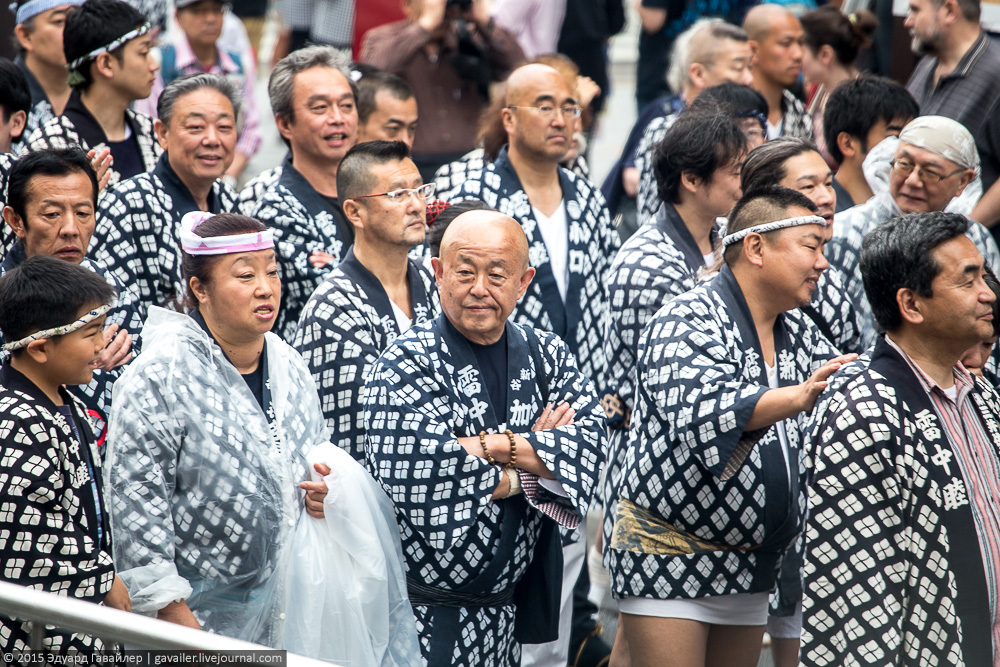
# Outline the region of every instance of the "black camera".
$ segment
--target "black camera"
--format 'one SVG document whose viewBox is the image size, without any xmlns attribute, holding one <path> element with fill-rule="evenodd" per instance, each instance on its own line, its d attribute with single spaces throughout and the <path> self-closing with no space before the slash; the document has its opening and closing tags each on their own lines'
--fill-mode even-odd
<svg viewBox="0 0 1000 667">
<path fill-rule="evenodd" d="M 472 0 L 447 0 L 446 8 L 455 7 L 462 9 L 469 9 L 472 4 Z"/>
</svg>

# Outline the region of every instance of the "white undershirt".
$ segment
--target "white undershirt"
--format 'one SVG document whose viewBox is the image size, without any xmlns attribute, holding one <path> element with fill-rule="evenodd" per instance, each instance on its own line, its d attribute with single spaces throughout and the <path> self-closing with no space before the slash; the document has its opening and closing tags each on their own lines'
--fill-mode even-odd
<svg viewBox="0 0 1000 667">
<path fill-rule="evenodd" d="M 548 251 L 550 264 L 554 275 L 561 298 L 565 303 L 568 280 L 568 228 L 564 204 L 562 200 L 553 215 L 548 218 L 536 208 L 532 208 L 540 233 Z"/>
<path fill-rule="evenodd" d="M 946 396 L 954 402 L 957 400 L 958 388 L 956 384 L 951 387 L 946 389 L 942 387 L 942 390 Z"/>
<path fill-rule="evenodd" d="M 789 448 L 783 420 L 776 422 L 776 426 L 778 433 L 779 441 L 785 461 L 786 469 L 789 485 L 791 484 L 791 473 L 789 459 Z M 777 371 L 775 367 L 765 363 L 766 372 L 769 388 L 776 389 L 780 387 Z"/>
<path fill-rule="evenodd" d="M 406 331 L 412 326 L 412 319 L 408 317 L 402 309 L 394 302 L 390 298 L 390 303 L 392 307 L 394 316 L 398 325 L 400 334 L 404 333 Z"/>
<path fill-rule="evenodd" d="M 766 132 L 767 140 L 771 140 L 779 138 L 781 134 L 783 123 L 783 116 L 781 120 L 778 125 L 774 125 L 769 121 L 767 121 L 766 126 L 767 127 Z"/>
<path fill-rule="evenodd" d="M 714 262 L 715 258 L 714 253 L 711 253 L 703 255 L 703 262 L 705 266 L 711 266 Z"/>
</svg>

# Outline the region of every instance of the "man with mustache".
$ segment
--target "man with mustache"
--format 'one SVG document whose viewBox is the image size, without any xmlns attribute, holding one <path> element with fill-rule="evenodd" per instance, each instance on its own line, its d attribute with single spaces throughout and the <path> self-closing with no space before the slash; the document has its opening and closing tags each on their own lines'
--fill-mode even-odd
<svg viewBox="0 0 1000 667">
<path fill-rule="evenodd" d="M 908 13 L 904 23 L 912 38 L 911 47 L 914 53 L 924 56 L 917 65 L 906 86 L 919 105 L 921 115 L 940 115 L 959 121 L 973 134 L 982 162 L 983 197 L 972 212 L 971 218 L 993 228 L 1000 218 L 1000 186 L 995 186 L 1000 176 L 1000 115 L 997 108 L 1000 103 L 1000 48 L 980 27 L 980 0 L 910 0 Z"/>
<path fill-rule="evenodd" d="M 751 66 L 754 81 L 753 85 L 767 100 L 769 107 L 767 138 L 772 139 L 782 136 L 797 136 L 811 139 L 813 134 L 812 120 L 801 101 L 788 89 L 797 83 L 801 72 L 804 46 L 804 32 L 798 19 L 783 6 L 776 4 L 760 4 L 748 11 L 743 26 L 749 38 L 749 43 L 753 54 Z"/>
<path fill-rule="evenodd" d="M 423 243 L 426 234 L 425 213 L 427 200 L 433 193 L 433 185 L 425 185 L 409 155 L 408 145 L 401 141 L 375 141 L 358 144 L 348 152 L 338 170 L 338 192 L 343 198 L 344 214 L 355 228 L 355 242 L 340 265 L 331 272 L 306 303 L 293 342 L 304 358 L 317 384 L 323 412 L 333 435 L 333 441 L 360 462 L 364 459 L 364 425 L 360 401 L 363 386 L 376 359 L 394 339 L 412 326 L 431 319 L 439 313 L 438 293 L 432 276 L 425 266 L 408 258 L 410 249 Z"/>
<path fill-rule="evenodd" d="M 966 233 L 970 223 L 963 215 L 926 211 L 894 218 L 867 235 L 860 261 L 865 293 L 882 331 L 867 362 L 852 365 L 856 373 L 840 381 L 818 409 L 806 446 L 811 472 L 806 539 L 801 663 L 806 666 L 860 664 L 910 666 L 940 664 L 997 665 L 1000 629 L 996 619 L 997 576 L 1000 565 L 1000 524 L 997 505 L 1000 465 L 995 444 L 1000 427 L 1000 399 L 988 381 L 973 377 L 958 360 L 970 347 L 993 335 L 993 292 L 986 283 L 984 259 Z"/>
<path fill-rule="evenodd" d="M 282 307 L 273 331 L 290 343 L 304 304 L 330 270 L 342 261 L 354 240 L 354 228 L 345 216 L 338 196 L 337 175 L 339 166 L 349 149 L 356 144 L 358 130 L 357 87 L 347 74 L 348 60 L 332 46 L 312 46 L 295 51 L 279 61 L 271 72 L 268 89 L 276 124 L 290 152 L 281 165 L 261 175 L 245 187 L 240 196 L 242 209 L 246 214 L 259 220 L 273 230 L 282 280 Z"/>
<path fill-rule="evenodd" d="M 867 202 L 839 214 L 827 252 L 831 265 L 839 269 L 846 278 L 847 295 L 856 310 L 861 337 L 861 350 L 869 347 L 876 341 L 877 321 L 865 296 L 859 264 L 864 237 L 881 224 L 903 213 L 944 211 L 953 198 L 960 195 L 976 174 L 979 162 L 973 137 L 967 129 L 954 120 L 940 116 L 921 116 L 907 124 L 899 135 L 899 143 L 891 166 L 889 190 L 878 194 Z M 976 245 L 990 266 L 1000 266 L 1000 251 L 987 229 L 977 223 L 969 226 L 967 234 Z"/>
</svg>

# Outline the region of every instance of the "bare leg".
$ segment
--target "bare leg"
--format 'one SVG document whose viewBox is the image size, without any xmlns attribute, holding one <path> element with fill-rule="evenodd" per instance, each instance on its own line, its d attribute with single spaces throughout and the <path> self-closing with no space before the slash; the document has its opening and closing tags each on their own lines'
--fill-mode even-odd
<svg viewBox="0 0 1000 667">
<path fill-rule="evenodd" d="M 643 616 L 621 613 L 621 624 L 627 644 L 632 667 L 705 667 L 706 649 L 710 625 L 692 620 Z"/>
<path fill-rule="evenodd" d="M 631 667 L 628 643 L 625 637 L 623 629 L 622 620 L 623 614 L 618 614 L 618 624 L 616 634 L 608 667 Z"/>
<path fill-rule="evenodd" d="M 800 642 L 799 638 L 789 638 L 777 639 L 772 637 L 772 656 L 774 661 L 775 667 L 795 667 L 799 664 L 798 653 L 799 655 Z"/>
<path fill-rule="evenodd" d="M 765 626 L 734 626 L 712 625 L 708 637 L 705 663 L 706 667 L 756 667 L 761 653 L 762 641 Z"/>
</svg>

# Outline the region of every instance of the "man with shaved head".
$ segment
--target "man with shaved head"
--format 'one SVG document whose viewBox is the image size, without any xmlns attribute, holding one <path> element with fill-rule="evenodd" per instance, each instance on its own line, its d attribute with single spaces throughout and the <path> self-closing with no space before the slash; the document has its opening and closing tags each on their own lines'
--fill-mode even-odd
<svg viewBox="0 0 1000 667">
<path fill-rule="evenodd" d="M 559 165 L 571 146 L 573 119 L 582 113 L 574 92 L 558 71 L 541 64 L 529 64 L 515 70 L 508 79 L 503 122 L 509 141 L 494 163 L 466 181 L 450 199 L 454 202 L 475 198 L 519 221 L 527 237 L 532 265 L 538 274 L 513 312 L 514 321 L 558 334 L 576 356 L 584 373 L 596 381 L 606 369 L 602 343 L 608 312 L 604 289 L 609 265 L 620 245 L 601 193 L 589 182 Z"/>
<path fill-rule="evenodd" d="M 798 19 L 783 6 L 776 4 L 760 4 L 749 10 L 743 24 L 753 53 L 752 62 L 753 85 L 767 100 L 769 108 L 767 131 L 769 139 L 785 136 L 794 136 L 813 139 L 812 118 L 806 113 L 803 103 L 787 89 L 797 83 L 802 70 L 802 62 L 804 50 L 804 32 Z"/>
<path fill-rule="evenodd" d="M 568 346 L 555 335 L 508 320 L 535 277 L 527 238 L 517 221 L 495 211 L 472 210 L 459 216 L 448 226 L 432 264 L 439 289 L 442 316 L 414 326 L 388 346 L 371 371 L 363 395 L 366 436 L 365 459 L 371 473 L 394 501 L 406 565 L 409 598 L 418 622 L 422 654 L 428 665 L 474 665 L 484 667 L 514 667 L 520 664 L 521 645 L 552 641 L 557 637 L 562 567 L 558 526 L 577 528 L 590 505 L 603 455 L 604 419 L 593 384 L 577 367 Z"/>
</svg>

